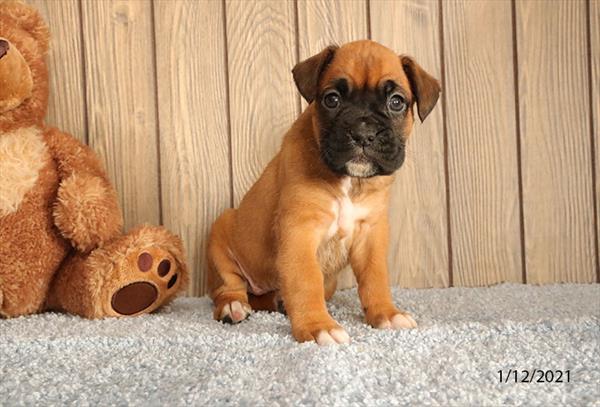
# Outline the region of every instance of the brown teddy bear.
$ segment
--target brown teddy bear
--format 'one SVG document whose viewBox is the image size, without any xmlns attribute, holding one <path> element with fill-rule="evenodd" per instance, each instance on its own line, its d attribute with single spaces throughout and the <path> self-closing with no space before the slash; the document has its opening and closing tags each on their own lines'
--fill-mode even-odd
<svg viewBox="0 0 600 407">
<path fill-rule="evenodd" d="M 91 318 L 140 314 L 151 312 L 169 301 L 188 284 L 188 276 L 181 240 L 161 227 L 140 226 L 126 235 L 122 234 L 122 219 L 115 192 L 99 160 L 91 149 L 59 130 L 46 127 L 43 120 L 46 112 L 48 95 L 48 76 L 45 58 L 50 38 L 47 27 L 37 10 L 19 2 L 0 0 L 0 315 L 6 317 L 24 315 L 46 310 L 60 310 Z"/>
</svg>

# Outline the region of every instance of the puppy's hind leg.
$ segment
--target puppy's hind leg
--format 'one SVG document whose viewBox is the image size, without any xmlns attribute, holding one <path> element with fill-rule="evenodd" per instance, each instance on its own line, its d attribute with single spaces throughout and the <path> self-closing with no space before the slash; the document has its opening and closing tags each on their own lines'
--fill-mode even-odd
<svg viewBox="0 0 600 407">
<path fill-rule="evenodd" d="M 241 322 L 249 316 L 252 310 L 248 302 L 247 283 L 242 277 L 237 263 L 232 257 L 228 237 L 232 228 L 235 210 L 229 208 L 213 224 L 209 239 L 207 250 L 207 261 L 208 265 L 207 282 L 211 298 L 214 304 L 213 316 L 215 320 L 233 324 Z"/>
</svg>

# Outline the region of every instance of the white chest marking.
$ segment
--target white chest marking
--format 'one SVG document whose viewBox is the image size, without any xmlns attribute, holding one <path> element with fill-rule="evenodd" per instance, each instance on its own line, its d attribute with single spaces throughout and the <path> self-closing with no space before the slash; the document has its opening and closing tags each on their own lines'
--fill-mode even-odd
<svg viewBox="0 0 600 407">
<path fill-rule="evenodd" d="M 27 192 L 34 187 L 40 171 L 47 162 L 48 154 L 47 147 L 43 140 L 41 131 L 33 126 L 6 133 L 0 133 L 0 216 L 5 216 L 17 210 Z"/>
<path fill-rule="evenodd" d="M 350 178 L 346 178 L 342 183 L 342 190 L 343 194 L 341 198 L 333 202 L 332 206 L 332 210 L 334 214 L 334 219 L 328 230 L 327 238 L 331 238 L 339 233 L 342 238 L 351 237 L 354 231 L 354 228 L 357 223 L 364 220 L 369 213 L 369 208 L 353 203 L 349 196 L 351 187 Z"/>
<path fill-rule="evenodd" d="M 326 275 L 335 275 L 347 265 L 349 252 L 356 225 L 367 217 L 369 212 L 369 208 L 353 202 L 350 197 L 351 182 L 349 177 L 342 182 L 342 196 L 332 203 L 332 210 L 334 218 L 322 243 L 317 252 L 322 271 Z"/>
</svg>

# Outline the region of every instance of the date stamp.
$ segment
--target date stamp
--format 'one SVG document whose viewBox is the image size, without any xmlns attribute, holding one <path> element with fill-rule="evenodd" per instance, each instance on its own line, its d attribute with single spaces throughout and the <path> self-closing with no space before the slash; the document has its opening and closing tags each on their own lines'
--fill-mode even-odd
<svg viewBox="0 0 600 407">
<path fill-rule="evenodd" d="M 499 383 L 570 383 L 571 379 L 571 370 L 552 370 L 534 369 L 530 370 L 524 369 L 525 370 L 513 369 L 505 369 L 497 371 Z"/>
</svg>

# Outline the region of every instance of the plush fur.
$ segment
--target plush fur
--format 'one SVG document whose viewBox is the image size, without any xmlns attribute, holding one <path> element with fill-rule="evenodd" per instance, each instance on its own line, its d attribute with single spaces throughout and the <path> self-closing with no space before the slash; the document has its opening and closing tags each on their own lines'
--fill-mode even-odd
<svg viewBox="0 0 600 407">
<path fill-rule="evenodd" d="M 47 147 L 44 142 L 42 132 L 37 127 L 27 127 L 10 132 L 6 132 L 0 139 L 0 216 L 5 216 L 15 211 L 19 206 L 25 195 L 36 183 L 41 169 L 50 158 Z"/>
<path fill-rule="evenodd" d="M 171 300 L 186 287 L 189 278 L 181 239 L 161 227 L 141 226 L 127 234 L 121 232 L 123 222 L 117 201 L 117 196 L 98 158 L 91 149 L 59 130 L 46 127 L 43 121 L 48 101 L 48 77 L 45 59 L 49 41 L 48 29 L 36 10 L 20 2 L 0 0 L 0 45 L 3 50 L 0 60 L 0 316 L 9 317 L 24 315 L 49 309 L 66 311 L 90 318 L 141 314 L 151 312 Z"/>
</svg>

